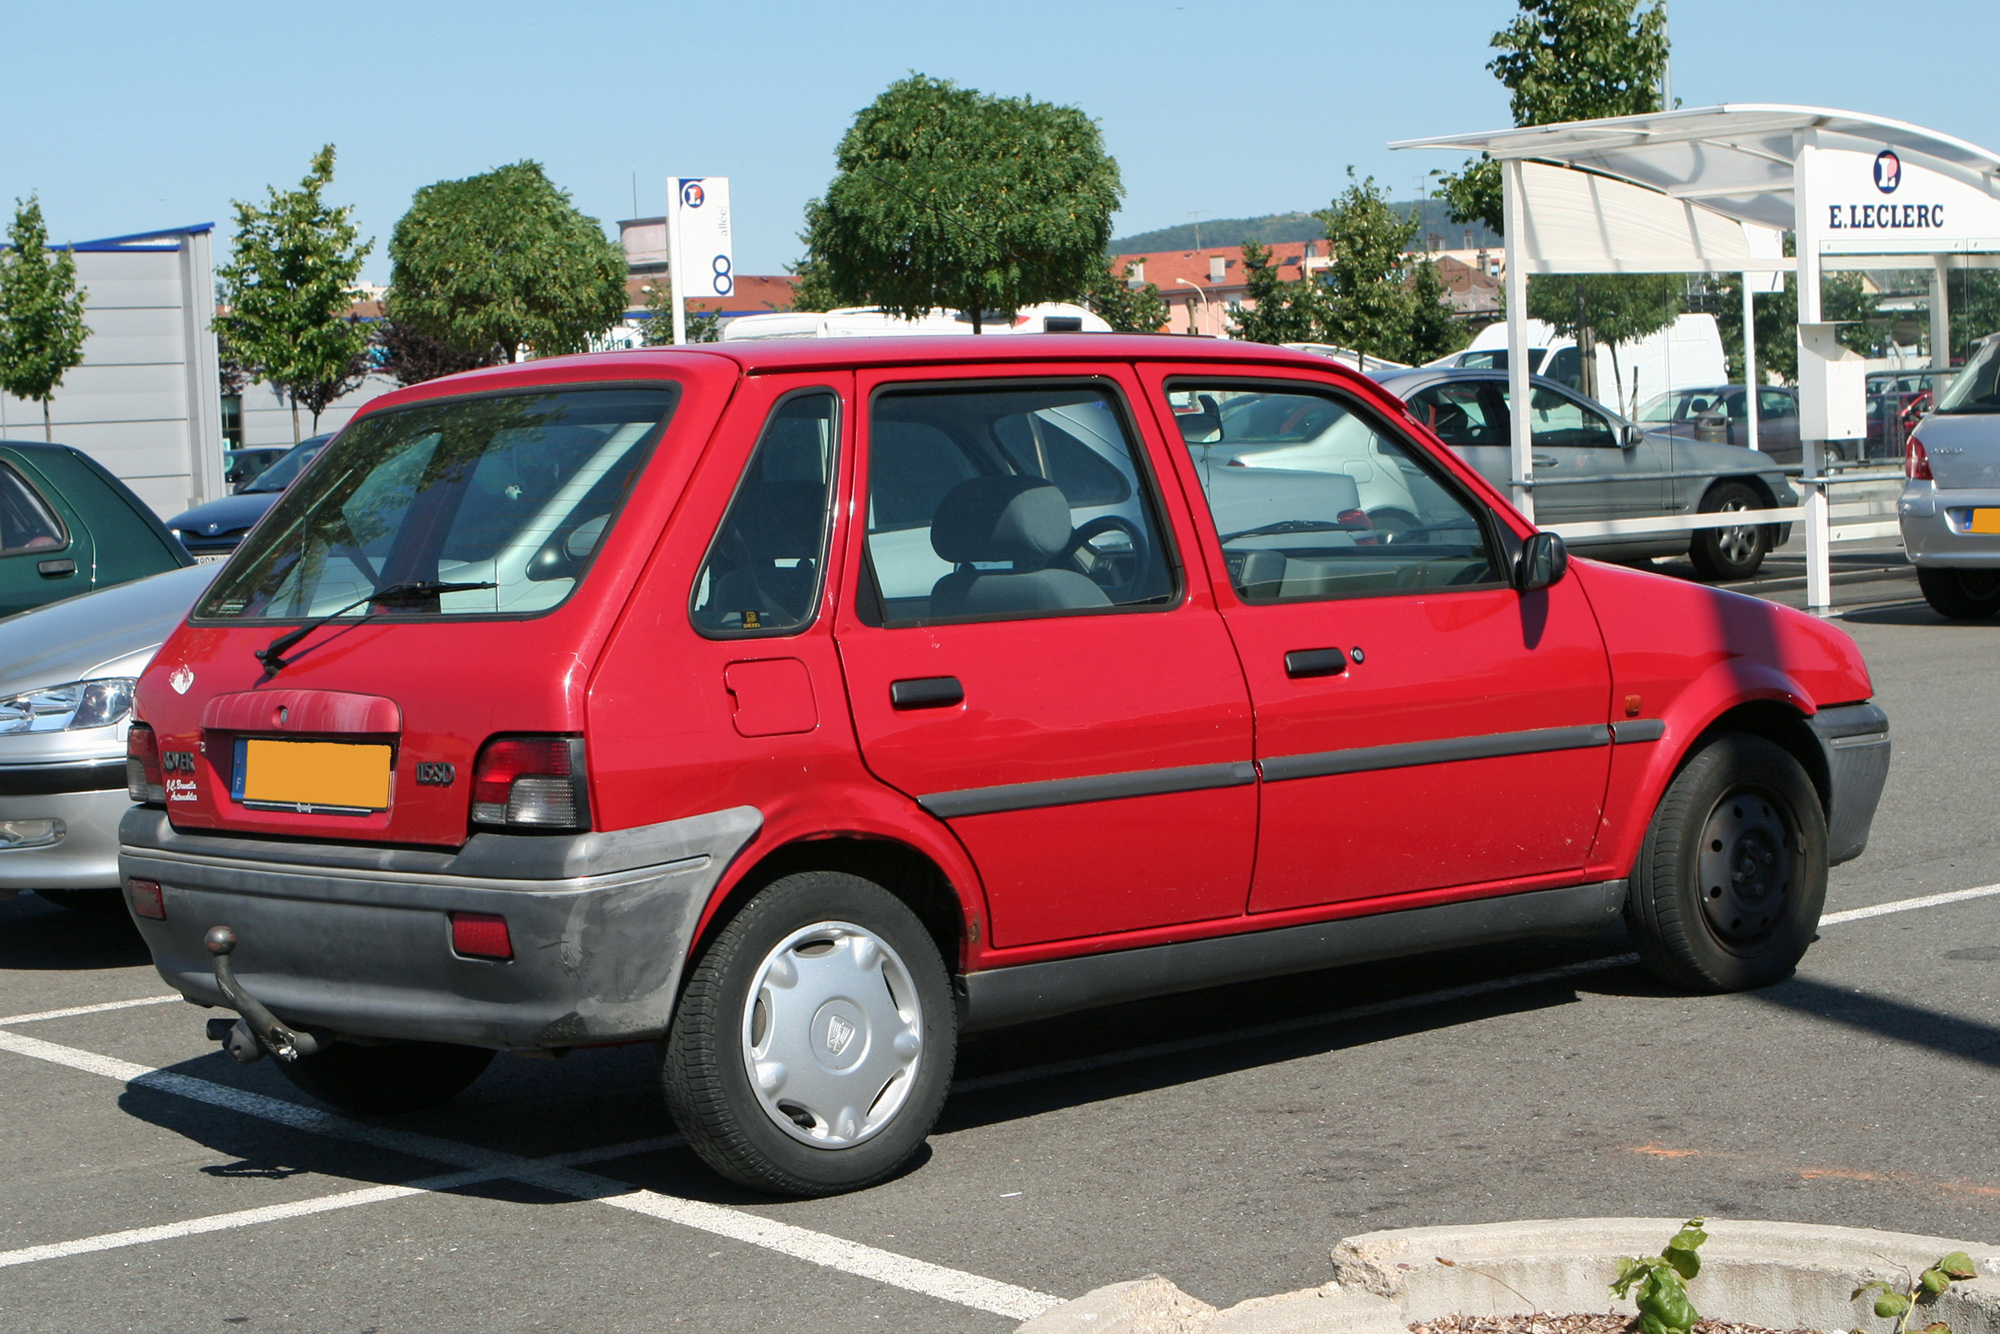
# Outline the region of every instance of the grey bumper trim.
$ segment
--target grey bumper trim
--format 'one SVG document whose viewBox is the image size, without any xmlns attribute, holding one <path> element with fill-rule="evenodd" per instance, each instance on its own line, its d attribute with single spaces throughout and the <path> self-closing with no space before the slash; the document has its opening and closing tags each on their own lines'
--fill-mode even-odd
<svg viewBox="0 0 2000 1334">
<path fill-rule="evenodd" d="M 1603 724 L 1540 729 L 1276 757 L 1260 761 L 1266 782 L 1409 767 L 1450 762 L 1603 746 L 1611 743 L 1611 729 Z"/>
<path fill-rule="evenodd" d="M 725 870 L 763 826 L 755 807 L 741 807 L 635 829 L 547 839 L 478 834 L 456 853 L 231 838 L 173 831 L 161 811 L 135 807 L 121 827 L 120 875 L 157 880 L 162 886 L 167 920 L 139 922 L 162 978 L 193 1001 L 222 1004 L 201 936 L 213 925 L 229 924 L 241 938 L 233 960 L 244 987 L 292 1027 L 373 1037 L 417 1039 L 506 1048 L 545 1048 L 653 1037 L 665 1033 L 696 924 Z M 451 950 L 448 914 L 457 911 L 505 916 L 516 955 L 505 963 L 460 958 Z"/>
<path fill-rule="evenodd" d="M 1866 848 L 1872 823 L 1887 777 L 1892 753 L 1886 712 L 1872 702 L 1824 709 L 1807 721 L 1821 745 L 1829 781 L 1827 821 L 1829 864 L 1838 864 L 1859 856 Z"/>
</svg>

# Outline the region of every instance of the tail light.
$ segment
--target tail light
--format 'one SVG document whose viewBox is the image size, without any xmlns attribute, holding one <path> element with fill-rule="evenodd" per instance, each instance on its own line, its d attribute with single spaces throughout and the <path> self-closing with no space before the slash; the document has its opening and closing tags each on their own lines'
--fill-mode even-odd
<svg viewBox="0 0 2000 1334">
<path fill-rule="evenodd" d="M 513 958 L 513 952 L 509 931 L 505 918 L 498 915 L 467 912 L 450 913 L 453 951 L 462 956 L 505 961 Z"/>
<path fill-rule="evenodd" d="M 1905 460 L 1905 476 L 1911 480 L 1934 480 L 1926 450 L 1920 441 L 1913 437 L 1908 442 Z"/>
<path fill-rule="evenodd" d="M 1337 522 L 1342 528 L 1372 530 L 1374 526 L 1370 517 L 1364 510 L 1356 508 L 1340 512 L 1336 516 Z"/>
<path fill-rule="evenodd" d="M 133 803 L 164 805 L 166 798 L 162 768 L 155 734 L 149 725 L 135 722 L 128 728 L 128 752 L 127 765 L 128 793 Z"/>
<path fill-rule="evenodd" d="M 471 822 L 482 826 L 555 830 L 583 830 L 589 827 L 583 741 L 579 738 L 553 737 L 500 737 L 486 743 L 476 760 L 472 784 Z"/>
<path fill-rule="evenodd" d="M 162 887 L 159 882 L 135 878 L 129 881 L 131 906 L 137 916 L 153 920 L 166 921 Z"/>
</svg>

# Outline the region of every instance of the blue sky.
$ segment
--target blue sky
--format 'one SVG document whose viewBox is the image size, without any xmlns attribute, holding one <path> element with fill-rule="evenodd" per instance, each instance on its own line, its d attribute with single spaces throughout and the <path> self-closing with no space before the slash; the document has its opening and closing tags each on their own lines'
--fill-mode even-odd
<svg viewBox="0 0 2000 1334">
<path fill-rule="evenodd" d="M 1349 163 L 1409 198 L 1444 155 L 1387 152 L 1387 140 L 1507 124 L 1505 92 L 1484 68 L 1490 35 L 1516 12 L 1510 0 L 1332 3 L 1285 0 L 1034 0 L 981 4 L 855 0 L 838 3 L 465 4 L 125 4 L 0 0 L 9 74 L 0 84 L 0 202 L 39 191 L 55 239 L 82 239 L 213 219 L 227 232 L 230 201 L 296 182 L 320 143 L 340 149 L 333 198 L 356 205 L 364 234 L 378 239 L 365 276 L 387 281 L 387 235 L 417 187 L 523 158 L 539 159 L 582 209 L 606 222 L 638 213 L 662 212 L 667 173 L 730 175 L 740 273 L 774 272 L 797 256 L 801 209 L 830 177 L 833 149 L 854 112 L 910 69 L 986 90 L 1077 104 L 1099 120 L 1126 183 L 1119 233 L 1188 221 L 1322 206 L 1340 187 Z M 1672 0 L 1674 93 L 1690 107 L 1726 100 L 1813 103 L 1905 119 L 1991 146 L 2000 143 L 2000 81 L 1992 76 L 1992 0 L 1934 3 Z"/>
</svg>

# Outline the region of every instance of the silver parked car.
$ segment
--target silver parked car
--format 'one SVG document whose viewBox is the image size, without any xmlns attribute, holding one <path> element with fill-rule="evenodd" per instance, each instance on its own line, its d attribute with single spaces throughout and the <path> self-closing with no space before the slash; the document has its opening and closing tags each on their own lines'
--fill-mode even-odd
<svg viewBox="0 0 2000 1334">
<path fill-rule="evenodd" d="M 1793 506 L 1798 498 L 1770 456 L 1740 446 L 1687 439 L 1649 431 L 1559 382 L 1532 377 L 1531 436 L 1536 481 L 1535 511 L 1538 522 L 1551 525 Z M 1511 476 L 1508 380 L 1505 372 L 1426 366 L 1370 376 L 1406 403 L 1411 414 L 1504 492 Z M 1582 554 L 1620 560 L 1686 555 L 1706 580 L 1737 580 L 1754 576 L 1768 551 L 1789 539 L 1789 524 L 1567 539 Z"/>
<path fill-rule="evenodd" d="M 1902 536 L 1925 598 L 1937 612 L 1954 619 L 1985 618 L 2000 612 L 2000 333 L 1986 337 L 1909 439 L 1905 468 L 1907 480 L 1897 508 Z"/>
<path fill-rule="evenodd" d="M 31 890 L 67 908 L 117 910 L 122 906 L 118 868 L 118 824 L 130 805 L 127 793 L 126 744 L 135 680 L 220 567 L 209 563 L 175 570 L 0 618 L 0 897 Z"/>
</svg>

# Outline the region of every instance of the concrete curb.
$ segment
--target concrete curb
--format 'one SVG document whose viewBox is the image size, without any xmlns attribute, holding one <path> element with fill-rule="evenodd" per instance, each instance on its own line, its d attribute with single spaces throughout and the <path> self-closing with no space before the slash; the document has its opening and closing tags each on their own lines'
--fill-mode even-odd
<svg viewBox="0 0 2000 1334">
<path fill-rule="evenodd" d="M 1447 1314 L 1564 1313 L 1635 1309 L 1607 1295 L 1619 1255 L 1656 1254 L 1684 1220 L 1611 1218 L 1539 1221 L 1381 1231 L 1343 1239 L 1331 1252 L 1335 1281 L 1314 1289 L 1254 1299 L 1219 1312 L 1157 1276 L 1096 1290 L 1019 1326 L 1020 1334 L 1403 1334 L 1408 1324 Z M 1709 1220 L 1701 1270 L 1689 1293 L 1704 1316 L 1779 1329 L 1882 1330 L 1867 1301 L 1849 1301 L 1848 1292 L 1866 1278 L 1903 1279 L 1954 1250 L 1972 1255 L 1981 1276 L 1954 1286 L 1923 1321 L 1942 1320 L 1957 1334 L 2000 1334 L 2000 1248 L 1990 1244 L 1841 1227 L 1743 1220 Z"/>
</svg>

